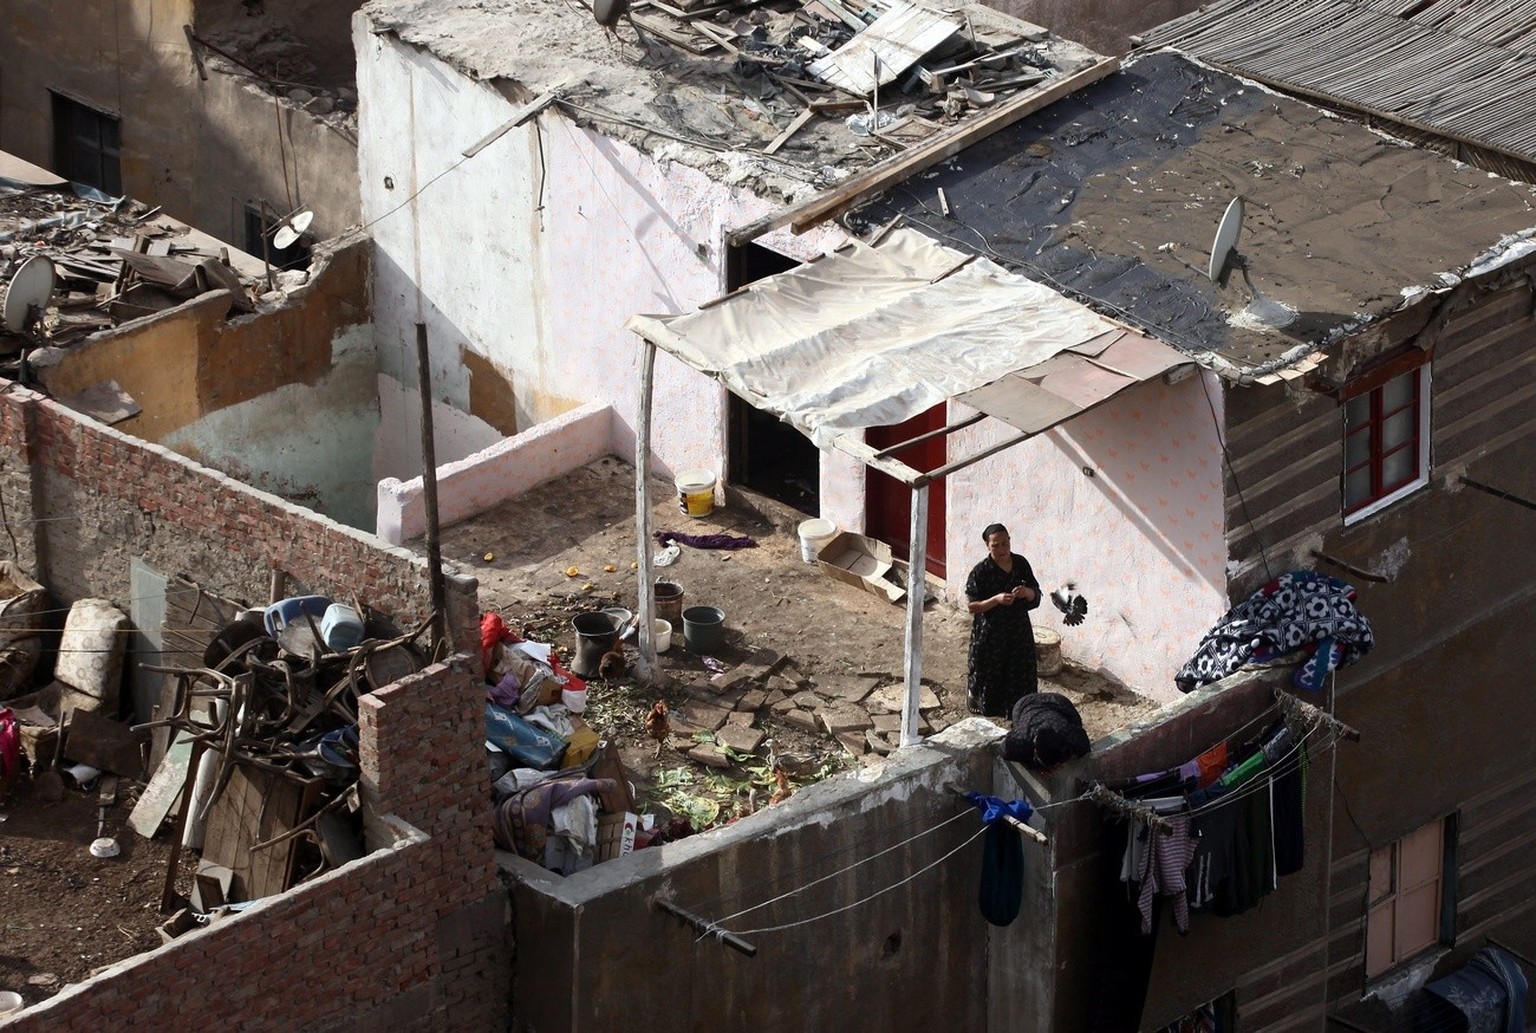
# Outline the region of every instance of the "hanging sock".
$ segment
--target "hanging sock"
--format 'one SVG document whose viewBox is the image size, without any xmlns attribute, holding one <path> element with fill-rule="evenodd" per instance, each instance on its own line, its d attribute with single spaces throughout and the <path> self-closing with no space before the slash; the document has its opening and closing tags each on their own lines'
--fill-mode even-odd
<svg viewBox="0 0 1536 1033">
<path fill-rule="evenodd" d="M 979 906 L 984 919 L 996 926 L 1009 926 L 1017 917 L 1021 908 L 1024 870 L 1024 852 L 1020 834 L 1002 819 L 1007 815 L 1026 822 L 1033 808 L 1024 800 L 1006 801 L 972 791 L 964 795 L 980 811 L 985 828 L 983 840 L 983 857 L 979 893 Z"/>
</svg>

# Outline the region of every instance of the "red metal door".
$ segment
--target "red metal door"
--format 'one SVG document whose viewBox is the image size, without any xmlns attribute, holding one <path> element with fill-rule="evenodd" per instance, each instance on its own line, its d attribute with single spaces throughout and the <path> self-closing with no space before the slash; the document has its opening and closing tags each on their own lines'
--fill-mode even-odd
<svg viewBox="0 0 1536 1033">
<path fill-rule="evenodd" d="M 866 469 L 866 531 L 869 536 L 890 544 L 897 555 L 904 559 L 910 559 L 911 488 L 875 469 Z M 945 484 L 941 478 L 929 485 L 926 570 L 937 576 L 944 577 L 946 566 L 945 543 Z M 881 449 L 946 426 L 946 405 L 942 403 L 896 426 L 868 428 L 865 440 L 874 448 Z M 947 460 L 947 438 L 941 435 L 901 451 L 893 457 L 920 471 L 929 471 L 942 466 Z"/>
</svg>

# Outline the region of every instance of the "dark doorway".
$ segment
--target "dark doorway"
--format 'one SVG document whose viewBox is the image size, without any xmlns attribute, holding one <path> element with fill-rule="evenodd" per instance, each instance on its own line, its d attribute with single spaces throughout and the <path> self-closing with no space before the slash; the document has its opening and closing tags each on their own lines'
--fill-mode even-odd
<svg viewBox="0 0 1536 1033">
<path fill-rule="evenodd" d="M 866 534 L 889 544 L 899 557 L 909 560 L 911 547 L 911 488 L 871 467 L 866 475 Z M 943 578 L 946 570 L 945 528 L 946 524 L 945 482 L 942 478 L 929 484 L 926 567 L 929 573 Z M 942 403 L 902 423 L 892 426 L 867 428 L 866 443 L 878 450 L 946 426 L 946 404 Z M 947 436 L 939 435 L 897 453 L 893 457 L 920 471 L 930 471 L 945 464 L 947 456 Z"/>
<path fill-rule="evenodd" d="M 810 440 L 789 424 L 754 407 L 733 394 L 729 396 L 729 480 L 814 516 L 819 515 L 819 487 L 820 453 Z M 752 243 L 728 249 L 727 255 L 727 288 L 731 291 L 765 277 L 801 265 L 798 261 Z"/>
</svg>

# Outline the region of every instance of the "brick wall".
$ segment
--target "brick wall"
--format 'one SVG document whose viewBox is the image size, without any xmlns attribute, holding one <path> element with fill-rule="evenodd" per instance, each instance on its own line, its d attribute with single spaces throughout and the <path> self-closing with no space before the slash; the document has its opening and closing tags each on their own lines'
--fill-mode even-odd
<svg viewBox="0 0 1536 1033">
<path fill-rule="evenodd" d="M 0 494 L 24 564 L 64 602 L 95 595 L 123 602 L 130 596 L 130 561 L 136 556 L 160 571 L 185 574 L 194 582 L 224 597 L 264 604 L 271 570 L 283 571 L 309 591 L 345 599 L 356 598 L 410 627 L 431 612 L 426 561 L 411 552 L 386 546 L 376 538 L 238 482 L 172 452 L 91 421 L 32 392 L 14 387 L 0 395 Z M 478 656 L 477 582 L 449 575 L 446 596 L 451 639 L 458 650 Z M 0 539 L 0 549 L 10 551 L 9 539 Z"/>
<path fill-rule="evenodd" d="M 103 1028 L 205 1031 L 209 1029 L 334 1031 L 498 1030 L 508 1025 L 510 966 L 506 894 L 497 880 L 492 850 L 480 717 L 481 688 L 471 657 L 457 656 L 360 701 L 362 794 L 375 808 L 368 823 L 370 855 L 242 913 L 124 963 L 23 1013 L 6 1028 L 15 1033 Z"/>
</svg>

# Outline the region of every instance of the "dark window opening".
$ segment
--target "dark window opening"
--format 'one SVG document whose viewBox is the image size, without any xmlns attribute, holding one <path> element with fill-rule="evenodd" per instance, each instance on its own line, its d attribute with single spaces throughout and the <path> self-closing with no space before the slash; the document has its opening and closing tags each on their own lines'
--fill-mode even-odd
<svg viewBox="0 0 1536 1033">
<path fill-rule="evenodd" d="M 775 416 L 755 408 L 733 394 L 729 396 L 729 480 L 813 516 L 819 515 L 820 452 L 804 434 Z M 764 277 L 799 266 L 799 262 L 753 243 L 727 249 L 727 290 L 734 290 Z"/>
<path fill-rule="evenodd" d="M 72 181 L 93 187 L 113 196 L 122 195 L 120 156 L 120 121 L 116 118 L 53 92 L 51 96 L 54 133 L 54 165 L 58 174 Z"/>
<path fill-rule="evenodd" d="M 269 206 L 264 208 L 247 204 L 244 210 L 244 251 L 258 258 L 263 258 L 275 269 L 286 269 L 307 267 L 311 253 L 301 237 L 287 247 L 278 248 L 272 238 L 280 218 Z"/>
</svg>

